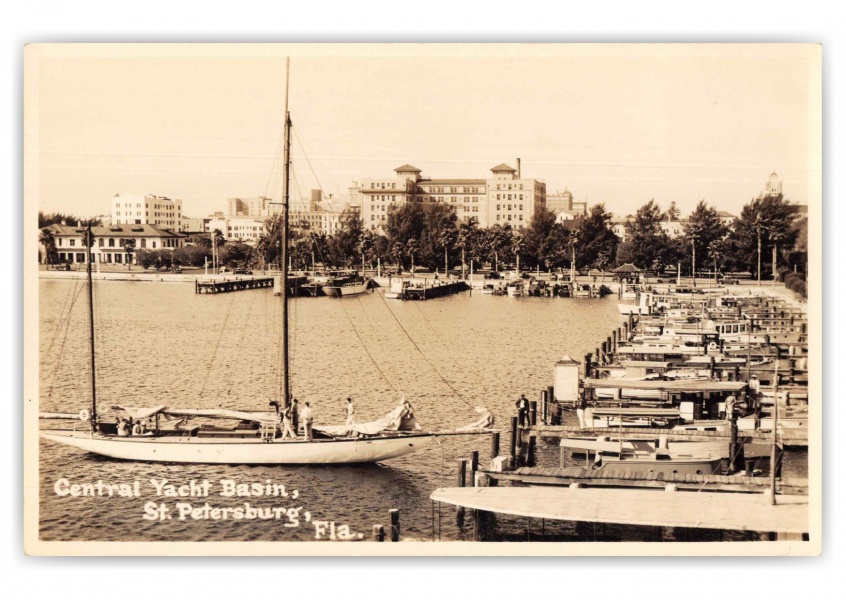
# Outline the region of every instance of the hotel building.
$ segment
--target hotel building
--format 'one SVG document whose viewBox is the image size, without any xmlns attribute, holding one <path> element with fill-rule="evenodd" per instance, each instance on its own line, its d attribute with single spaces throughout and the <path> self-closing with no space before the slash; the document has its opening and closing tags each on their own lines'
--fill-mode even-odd
<svg viewBox="0 0 846 600">
<path fill-rule="evenodd" d="M 357 191 L 361 199 L 361 214 L 364 226 L 376 230 L 381 230 L 386 226 L 389 207 L 402 205 L 408 202 L 418 202 L 424 204 L 443 203 L 454 207 L 459 220 L 466 221 L 474 217 L 482 228 L 507 223 L 516 228 L 527 228 L 536 210 L 546 205 L 546 183 L 532 178 L 522 178 L 519 158 L 516 169 L 504 164 L 491 168 L 492 176 L 487 179 L 430 179 L 421 176 L 422 171 L 409 164 L 396 168 L 396 177 L 380 179 L 362 178 Z"/>
</svg>

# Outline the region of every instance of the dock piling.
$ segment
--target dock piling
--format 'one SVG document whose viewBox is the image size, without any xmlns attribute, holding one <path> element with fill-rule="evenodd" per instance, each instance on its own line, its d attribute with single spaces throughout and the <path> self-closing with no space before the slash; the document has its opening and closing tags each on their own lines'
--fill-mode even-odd
<svg viewBox="0 0 846 600">
<path fill-rule="evenodd" d="M 458 475 L 458 487 L 466 487 L 466 469 L 467 463 L 466 459 L 459 460 Z M 465 507 L 457 507 L 456 520 L 458 528 L 463 528 L 465 523 Z"/>
<path fill-rule="evenodd" d="M 471 455 L 471 461 L 470 465 L 471 469 L 471 479 L 475 488 L 476 482 L 476 475 L 478 470 L 479 460 L 479 451 L 473 451 Z"/>
<path fill-rule="evenodd" d="M 499 456 L 500 450 L 500 432 L 492 432 L 491 437 L 491 460 L 493 460 Z"/>
<path fill-rule="evenodd" d="M 391 542 L 398 542 L 400 537 L 400 518 L 399 509 L 390 509 L 389 511 L 391 526 Z"/>
<path fill-rule="evenodd" d="M 378 524 L 373 526 L 373 540 L 377 542 L 383 542 L 385 539 L 385 534 L 384 525 Z"/>
<path fill-rule="evenodd" d="M 516 460 L 517 439 L 518 431 L 518 417 L 511 417 L 511 431 L 510 448 L 511 456 Z"/>
</svg>

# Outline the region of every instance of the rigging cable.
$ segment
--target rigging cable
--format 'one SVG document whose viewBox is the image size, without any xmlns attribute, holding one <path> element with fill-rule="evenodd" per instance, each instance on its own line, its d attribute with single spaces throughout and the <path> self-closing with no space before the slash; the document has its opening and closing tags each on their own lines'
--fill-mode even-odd
<svg viewBox="0 0 846 600">
<path fill-rule="evenodd" d="M 70 304 L 65 322 L 64 332 L 58 350 L 58 355 L 56 359 L 50 385 L 47 392 L 47 398 L 51 398 L 55 385 L 59 369 L 61 365 L 65 345 L 68 337 L 73 309 L 81 293 L 86 287 L 80 286 L 77 290 Z M 58 335 L 61 325 L 58 326 L 56 335 Z"/>
<path fill-rule="evenodd" d="M 381 369 L 364 342 L 349 314 L 345 306 L 344 305 L 343 298 L 338 298 L 341 304 L 343 310 L 365 352 L 381 376 L 391 387 L 395 392 L 399 392 L 395 385 L 387 377 Z"/>
<path fill-rule="evenodd" d="M 406 335 L 418 352 L 442 381 L 453 393 L 457 398 L 472 408 L 475 408 L 473 404 L 466 400 L 449 382 L 428 359 L 396 316 L 384 298 L 383 294 L 378 294 L 394 319 Z"/>
<path fill-rule="evenodd" d="M 227 323 L 229 319 L 235 298 L 235 294 L 233 294 L 221 328 L 221 331 L 215 346 L 203 384 L 198 397 L 203 397 L 209 377 L 215 361 L 220 345 L 221 341 L 223 338 Z"/>
</svg>

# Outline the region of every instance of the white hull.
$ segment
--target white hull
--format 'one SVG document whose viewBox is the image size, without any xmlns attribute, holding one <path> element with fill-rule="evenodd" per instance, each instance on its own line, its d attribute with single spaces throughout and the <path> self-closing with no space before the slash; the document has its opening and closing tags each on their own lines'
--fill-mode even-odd
<svg viewBox="0 0 846 600">
<path fill-rule="evenodd" d="M 644 314 L 648 314 L 648 309 L 639 305 L 627 304 L 618 303 L 619 312 L 623 315 L 635 314 L 636 315 Z"/>
<path fill-rule="evenodd" d="M 368 288 L 368 281 L 361 282 L 363 283 L 349 284 L 341 286 L 336 286 L 324 285 L 322 289 L 326 295 L 334 297 L 345 297 L 359 295 L 365 293 Z"/>
<path fill-rule="evenodd" d="M 602 458 L 603 464 L 600 470 L 609 471 L 635 471 L 670 474 L 699 475 L 722 474 L 721 460 L 717 458 L 713 459 L 680 459 L 664 460 L 629 458 L 621 459 L 603 456 Z"/>
<path fill-rule="evenodd" d="M 522 296 L 523 294 L 523 290 L 522 286 L 508 286 L 507 291 L 507 295 L 510 296 Z"/>
<path fill-rule="evenodd" d="M 668 439 L 666 450 L 677 458 L 730 458 L 730 445 L 728 439 L 718 439 L 711 441 L 693 441 Z M 560 447 L 569 448 L 575 453 L 583 453 L 587 452 L 592 455 L 596 452 L 619 452 L 620 444 L 618 437 L 609 437 L 605 440 L 594 438 L 567 438 L 561 441 Z M 624 437 L 622 447 L 624 451 L 635 451 L 645 447 L 650 451 L 658 450 L 659 445 L 658 440 L 654 439 Z"/>
<path fill-rule="evenodd" d="M 41 431 L 41 438 L 111 458 L 134 461 L 173 463 L 212 464 L 327 464 L 379 462 L 411 453 L 427 446 L 433 437 L 429 434 L 374 438 L 320 440 L 309 442 L 298 440 L 266 442 L 260 439 L 219 439 L 192 437 L 119 437 L 92 435 L 88 432 L 50 431 Z"/>
</svg>

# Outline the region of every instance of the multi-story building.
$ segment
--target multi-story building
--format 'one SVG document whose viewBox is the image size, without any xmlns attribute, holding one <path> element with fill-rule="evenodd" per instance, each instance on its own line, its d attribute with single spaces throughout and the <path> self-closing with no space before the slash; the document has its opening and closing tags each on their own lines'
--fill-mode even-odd
<svg viewBox="0 0 846 600">
<path fill-rule="evenodd" d="M 163 228 L 148 224 L 112 225 L 92 228 L 94 244 L 91 249 L 92 261 L 107 264 L 125 264 L 133 261 L 138 250 L 173 250 L 185 245 L 186 236 Z M 55 224 L 47 227 L 53 235 L 59 263 L 86 263 L 86 253 L 84 243 L 86 228 Z"/>
<path fill-rule="evenodd" d="M 359 207 L 351 205 L 351 203 L 335 200 L 331 194 L 323 199 L 322 190 L 316 189 L 311 192 L 311 197 L 308 203 L 303 203 L 292 207 L 289 218 L 289 223 L 291 227 L 302 232 L 311 231 L 331 235 L 337 232 L 342 226 L 342 218 L 344 213 L 349 210 L 360 210 Z"/>
<path fill-rule="evenodd" d="M 424 204 L 441 203 L 453 206 L 459 219 L 463 222 L 475 217 L 480 226 L 487 227 L 498 223 L 520 228 L 527 227 L 536 210 L 546 204 L 546 186 L 544 182 L 531 178 L 521 178 L 519 158 L 516 169 L 504 164 L 491 168 L 492 177 L 488 179 L 432 179 L 422 177 L 420 169 L 407 164 L 395 169 L 396 177 L 379 179 L 366 178 L 361 181 L 356 194 L 361 197 L 361 213 L 364 226 L 373 229 L 381 229 L 387 224 L 387 214 L 390 206 L 400 206 L 408 202 L 419 202 Z"/>
<path fill-rule="evenodd" d="M 135 224 L 139 225 L 148 224 L 167 229 L 178 230 L 182 221 L 182 200 L 156 196 L 151 194 L 140 196 L 129 194 L 116 194 L 112 197 L 111 208 L 111 223 L 116 225 L 129 224 Z"/>
<path fill-rule="evenodd" d="M 219 229 L 227 241 L 234 241 L 254 245 L 265 231 L 265 220 L 253 217 L 221 218 L 216 217 L 214 218 L 209 218 L 205 228 L 210 234 Z"/>
<path fill-rule="evenodd" d="M 259 217 L 266 218 L 273 214 L 279 212 L 280 203 L 275 203 L 269 198 L 262 196 L 252 198 L 229 198 L 227 201 L 227 215 L 229 218 L 250 217 Z"/>
<path fill-rule="evenodd" d="M 587 215 L 587 200 L 574 200 L 573 195 L 569 190 L 566 189 L 562 192 L 557 192 L 554 194 L 548 194 L 546 198 L 546 205 L 548 209 L 554 213 L 559 221 L 570 220 Z"/>
<path fill-rule="evenodd" d="M 672 239 L 676 239 L 684 235 L 684 228 L 688 220 L 684 219 L 676 220 L 667 219 L 660 222 L 660 228 Z M 624 218 L 616 218 L 612 219 L 612 231 L 620 238 L 621 242 L 625 242 L 627 238 L 626 225 L 634 219 L 631 215 Z M 718 215 L 722 223 L 728 226 L 734 221 L 735 216 L 725 211 L 718 211 Z"/>
</svg>

